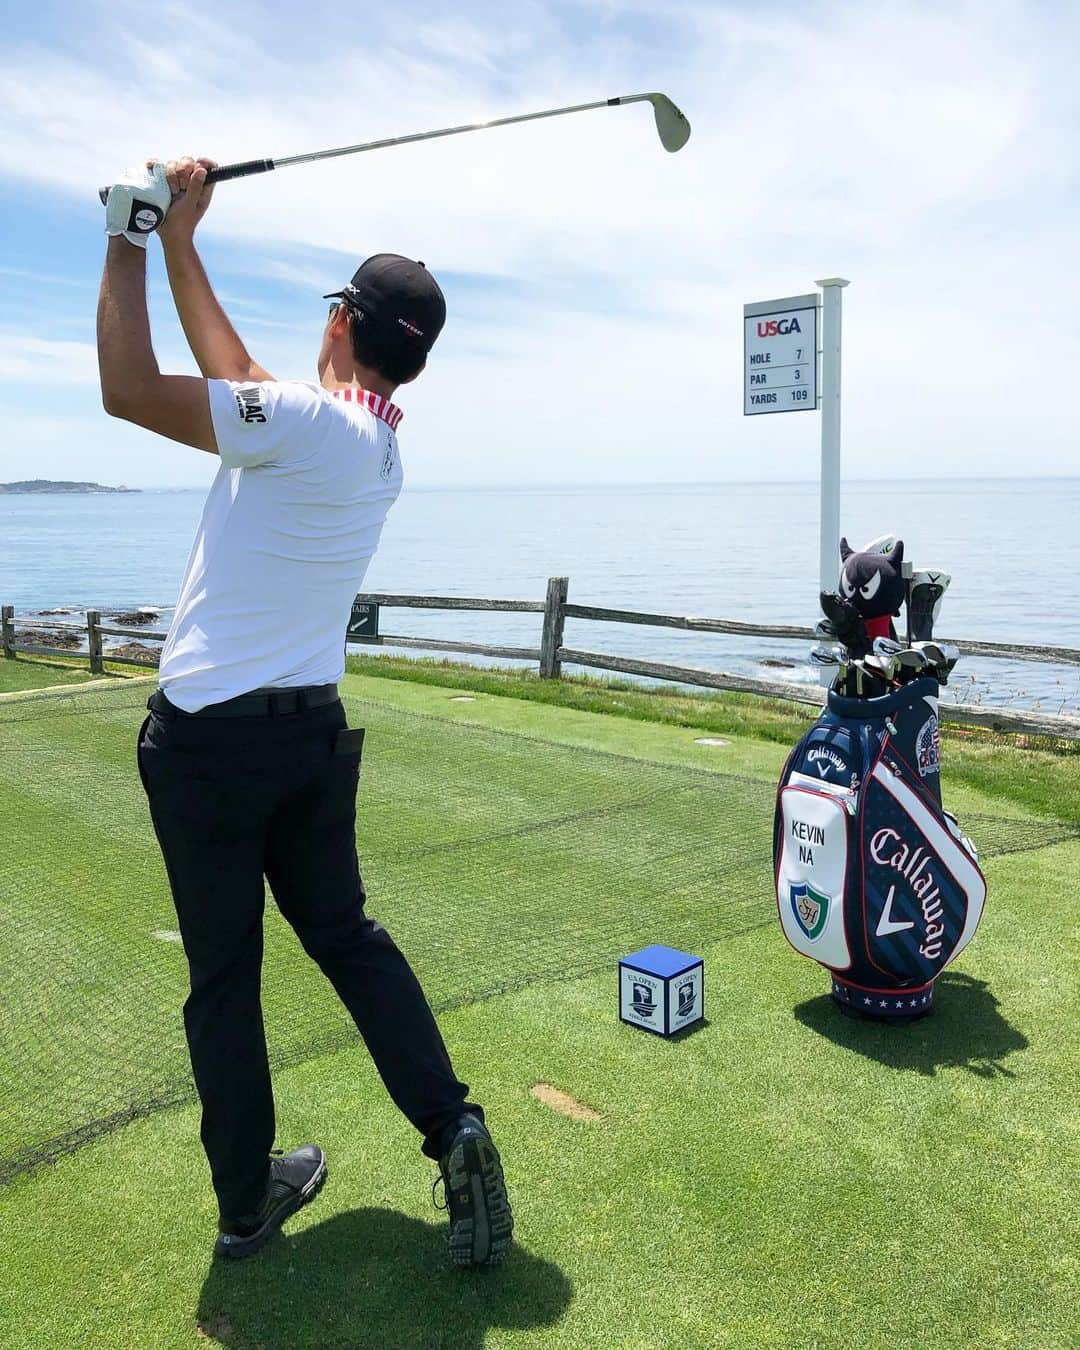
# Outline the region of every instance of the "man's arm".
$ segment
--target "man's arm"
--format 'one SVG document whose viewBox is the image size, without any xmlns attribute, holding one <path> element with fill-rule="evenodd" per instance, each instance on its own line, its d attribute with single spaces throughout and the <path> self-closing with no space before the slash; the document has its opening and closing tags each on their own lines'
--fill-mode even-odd
<svg viewBox="0 0 1080 1350">
<path fill-rule="evenodd" d="M 178 314 L 192 353 L 204 376 L 242 382 L 266 382 L 275 378 L 252 359 L 215 296 L 194 244 L 194 231 L 209 205 L 214 186 L 204 184 L 207 171 L 216 166 L 212 160 L 187 157 L 166 165 L 167 179 L 176 199 L 158 230 L 163 246 L 168 275 Z"/>
<path fill-rule="evenodd" d="M 102 396 L 106 411 L 171 439 L 216 454 L 218 448 L 211 415 L 206 380 L 193 377 L 161 375 L 152 346 L 146 300 L 146 251 L 129 243 L 121 234 L 109 238 L 97 313 L 97 339 Z"/>
</svg>

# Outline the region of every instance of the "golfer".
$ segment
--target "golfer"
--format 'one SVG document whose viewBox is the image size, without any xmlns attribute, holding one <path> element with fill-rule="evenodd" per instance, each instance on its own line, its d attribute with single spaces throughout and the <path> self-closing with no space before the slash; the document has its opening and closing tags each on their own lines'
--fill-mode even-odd
<svg viewBox="0 0 1080 1350">
<path fill-rule="evenodd" d="M 275 1117 L 260 998 L 265 876 L 281 912 L 332 984 L 357 1025 L 392 1099 L 423 1137 L 422 1151 L 439 1164 L 450 1218 L 450 1253 L 456 1264 L 495 1264 L 506 1256 L 513 1226 L 499 1156 L 466 1085 L 458 1080 L 421 986 L 389 934 L 367 915 L 355 843 L 355 803 L 364 731 L 348 728 L 336 684 L 344 672 L 344 634 L 352 603 L 402 483 L 395 390 L 419 376 L 446 317 L 443 293 L 424 265 L 390 253 L 369 258 L 334 300 L 317 355 L 318 383 L 279 381 L 252 360 L 215 297 L 194 246 L 194 232 L 213 195 L 205 180 L 213 161 L 184 158 L 126 175 L 111 189 L 106 206 L 108 246 L 96 321 L 101 385 L 106 412 L 221 458 L 195 537 L 136 755 L 168 876 L 191 975 L 184 1020 L 194 1078 L 202 1106 L 201 1133 L 220 1210 L 216 1254 L 241 1258 L 257 1251 L 325 1183 L 327 1159 L 314 1143 L 274 1157 Z M 202 378 L 161 375 L 152 347 L 146 301 L 146 244 L 155 229 L 162 240 L 173 298 Z"/>
</svg>

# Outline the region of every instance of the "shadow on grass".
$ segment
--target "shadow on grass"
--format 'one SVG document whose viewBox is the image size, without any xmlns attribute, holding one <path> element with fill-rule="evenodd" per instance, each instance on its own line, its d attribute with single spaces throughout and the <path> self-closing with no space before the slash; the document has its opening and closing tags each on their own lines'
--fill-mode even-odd
<svg viewBox="0 0 1080 1350">
<path fill-rule="evenodd" d="M 854 1020 L 845 1016 L 829 994 L 799 1004 L 793 1012 L 799 1022 L 837 1044 L 895 1069 L 910 1070 L 931 1076 L 940 1068 L 961 1067 L 981 1077 L 1014 1076 L 1002 1062 L 1009 1054 L 1027 1049 L 1028 1039 L 1005 1019 L 986 982 L 959 973 L 946 973 L 937 981 L 934 1013 L 904 1026 L 891 1026 L 868 1020 Z"/>
<path fill-rule="evenodd" d="M 294 1236 L 279 1236 L 256 1257 L 240 1262 L 213 1261 L 204 1283 L 197 1313 L 198 1332 L 210 1343 L 236 1350 L 375 1350 L 480 1350 L 490 1327 L 521 1330 L 555 1324 L 571 1302 L 572 1286 L 556 1265 L 531 1255 L 515 1243 L 502 1267 L 458 1270 L 449 1265 L 445 1225 L 429 1224 L 387 1209 L 363 1208 L 343 1213 Z"/>
</svg>

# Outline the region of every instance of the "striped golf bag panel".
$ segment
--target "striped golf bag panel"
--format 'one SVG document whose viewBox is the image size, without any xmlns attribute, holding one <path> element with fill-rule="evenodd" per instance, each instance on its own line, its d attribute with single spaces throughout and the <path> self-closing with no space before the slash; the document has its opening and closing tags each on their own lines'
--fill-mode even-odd
<svg viewBox="0 0 1080 1350">
<path fill-rule="evenodd" d="M 850 699 L 830 691 L 827 709 L 790 754 L 779 784 L 774 827 L 774 862 L 779 920 L 791 946 L 831 970 L 836 1000 L 867 1016 L 906 1019 L 927 1012 L 932 1004 L 934 979 L 969 943 L 981 916 L 987 889 L 973 849 L 941 806 L 936 681 L 922 678 L 878 699 Z"/>
</svg>

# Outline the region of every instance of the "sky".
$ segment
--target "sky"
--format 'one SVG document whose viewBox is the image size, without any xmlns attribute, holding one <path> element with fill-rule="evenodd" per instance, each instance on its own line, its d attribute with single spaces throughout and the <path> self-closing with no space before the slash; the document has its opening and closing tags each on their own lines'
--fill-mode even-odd
<svg viewBox="0 0 1080 1350">
<path fill-rule="evenodd" d="M 443 284 L 451 316 L 421 380 L 399 393 L 406 478 L 414 486 L 815 479 L 819 461 L 819 415 L 742 416 L 742 304 L 811 292 L 818 278 L 844 276 L 843 461 L 845 478 L 1075 475 L 1080 444 L 1070 393 L 1080 373 L 1080 173 L 1078 169 L 1080 6 L 1070 3 L 725 3 L 720 0 L 431 0 L 376 7 L 275 3 L 109 3 L 3 2 L 7 20 L 0 65 L 0 397 L 5 413 L 0 479 L 71 478 L 134 486 L 203 486 L 216 462 L 105 416 L 97 387 L 93 313 L 105 242 L 97 186 L 148 155 L 208 154 L 222 162 L 294 153 L 654 89 L 673 97 L 694 126 L 688 147 L 673 156 L 661 149 L 647 105 L 584 114 L 288 169 L 220 186 L 197 239 L 216 290 L 254 357 L 280 378 L 312 379 L 329 290 L 339 289 L 365 255 L 388 250 L 424 259 Z M 158 360 L 167 372 L 197 373 L 175 317 L 156 240 L 151 241 L 150 307 Z"/>
</svg>

